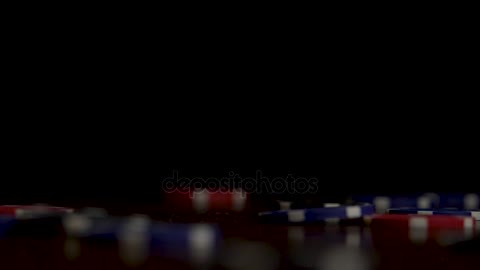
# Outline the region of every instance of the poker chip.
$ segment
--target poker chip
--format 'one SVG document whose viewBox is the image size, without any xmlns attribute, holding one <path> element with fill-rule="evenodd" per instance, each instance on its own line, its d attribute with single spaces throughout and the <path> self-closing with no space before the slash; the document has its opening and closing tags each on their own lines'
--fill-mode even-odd
<svg viewBox="0 0 480 270">
<path fill-rule="evenodd" d="M 430 193 L 425 193 L 420 196 L 429 198 L 433 203 L 433 208 L 450 208 L 467 210 L 471 210 L 480 209 L 480 193 L 436 193 L 428 192 Z M 427 206 L 422 208 L 428 208 Z"/>
<path fill-rule="evenodd" d="M 0 208 L 0 235 L 7 236 L 18 236 L 41 237 L 58 235 L 61 230 L 61 219 L 64 214 L 74 211 L 69 208 L 38 205 L 2 205 Z"/>
<path fill-rule="evenodd" d="M 0 205 L 0 215 L 13 216 L 17 218 L 29 218 L 37 216 L 52 214 L 58 214 L 69 213 L 74 212 L 72 208 L 61 207 L 41 205 Z"/>
<path fill-rule="evenodd" d="M 391 214 L 408 214 L 431 215 L 441 215 L 464 216 L 470 216 L 474 218 L 475 220 L 480 221 L 480 210 L 476 211 L 463 210 L 447 209 L 428 209 L 408 208 L 393 208 L 386 210 Z"/>
<path fill-rule="evenodd" d="M 438 194 L 433 194 L 438 200 L 439 208 L 444 208 L 451 207 L 460 209 L 471 210 L 480 209 L 480 193 L 442 193 Z"/>
<path fill-rule="evenodd" d="M 303 204 L 297 203 L 299 202 L 281 200 L 277 200 L 278 206 L 279 206 L 279 210 L 288 210 L 295 209 L 314 208 L 312 207 L 304 207 Z M 342 205 L 339 203 L 320 203 L 318 207 L 328 208 L 331 207 L 339 207 Z M 299 204 L 300 206 L 300 207 L 298 206 Z"/>
<path fill-rule="evenodd" d="M 358 219 L 374 214 L 374 207 L 370 204 L 361 204 L 357 205 L 352 205 L 333 207 L 312 208 L 271 211 L 261 212 L 257 215 L 261 220 L 273 222 L 286 223 L 322 222 L 323 222 Z"/>
<path fill-rule="evenodd" d="M 150 231 L 152 244 L 152 250 L 153 254 L 167 255 L 171 257 L 182 258 L 188 258 L 195 263 L 204 263 L 208 261 L 216 254 L 221 243 L 222 236 L 219 227 L 209 224 L 158 224 L 153 226 L 152 226 Z"/>
<path fill-rule="evenodd" d="M 372 217 L 371 222 L 371 228 L 375 227 L 376 225 L 387 226 L 395 226 L 400 228 L 417 229 L 417 228 L 422 229 L 426 228 L 429 229 L 449 229 L 474 230 L 476 225 L 476 220 L 472 217 L 446 216 L 437 216 L 419 215 L 411 214 L 413 215 L 390 214 L 385 214 L 381 215 L 376 215 Z"/>
<path fill-rule="evenodd" d="M 192 193 L 192 203 L 193 209 L 197 212 L 201 213 L 210 210 L 226 210 L 241 211 L 245 209 L 246 199 L 246 194 L 239 190 L 230 191 L 226 192 L 201 189 L 203 190 L 197 190 Z"/>
<path fill-rule="evenodd" d="M 419 256 L 425 256 L 428 252 L 437 253 L 441 252 L 447 246 L 472 239 L 476 236 L 475 221 L 472 217 L 450 216 L 441 216 L 390 214 L 374 216 L 370 225 L 373 245 L 374 249 L 383 257 L 390 256 L 398 258 L 398 254 L 402 254 L 408 258 Z"/>
<path fill-rule="evenodd" d="M 7 233 L 12 227 L 15 221 L 15 219 L 11 217 L 5 216 L 0 216 L 0 237 L 6 235 Z"/>
<path fill-rule="evenodd" d="M 438 203 L 432 195 L 427 194 L 423 194 L 418 196 L 379 196 L 361 195 L 352 197 L 353 201 L 361 203 L 369 203 L 373 204 L 375 208 L 375 212 L 381 214 L 386 213 L 389 208 L 411 207 L 424 208 L 434 208 L 438 207 Z"/>
<path fill-rule="evenodd" d="M 143 215 L 134 215 L 127 217 L 89 217 L 83 214 L 76 213 L 65 216 L 63 223 L 64 229 L 66 233 L 69 237 L 74 237 L 96 241 L 111 241 L 119 244 L 119 251 L 122 258 L 127 264 L 137 265 L 146 258 L 146 256 L 151 254 L 181 259 L 187 259 L 197 263 L 202 263 L 209 260 L 218 248 L 221 238 L 220 230 L 216 226 L 208 224 L 178 224 L 155 222 Z"/>
<path fill-rule="evenodd" d="M 431 209 L 439 209 L 450 208 L 460 210 L 473 210 L 480 209 L 480 194 L 476 193 L 442 193 L 438 194 L 429 192 L 430 193 L 416 194 L 405 196 L 390 196 L 368 195 L 360 195 L 352 196 L 351 200 L 355 202 L 361 202 L 370 203 L 375 206 L 375 212 L 381 214 L 386 213 L 389 208 L 408 208 Z"/>
<path fill-rule="evenodd" d="M 208 211 L 230 211 L 239 212 L 243 211 L 247 208 L 248 200 L 248 194 L 239 189 L 231 191 L 198 189 L 193 191 L 184 193 L 180 192 L 165 193 L 166 203 L 176 210 L 178 212 L 185 212 L 204 213 Z"/>
<path fill-rule="evenodd" d="M 462 238 L 467 239 L 474 237 L 476 233 L 476 220 L 472 217 L 449 216 L 443 215 L 434 216 L 422 215 L 382 214 L 384 215 L 377 215 L 372 218 L 370 226 L 373 234 L 380 234 L 384 236 L 384 238 L 396 238 L 407 239 L 413 243 L 425 243 L 428 239 L 433 238 L 437 239 L 441 234 L 448 233 L 456 233 L 461 232 Z"/>
</svg>

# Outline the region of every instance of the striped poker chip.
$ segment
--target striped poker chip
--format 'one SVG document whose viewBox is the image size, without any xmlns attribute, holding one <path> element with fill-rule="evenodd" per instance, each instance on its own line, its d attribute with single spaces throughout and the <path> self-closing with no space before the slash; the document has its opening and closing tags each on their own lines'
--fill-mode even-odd
<svg viewBox="0 0 480 270">
<path fill-rule="evenodd" d="M 428 245 L 436 246 L 471 239 L 477 235 L 476 221 L 473 217 L 450 216 L 441 215 L 437 216 L 419 215 L 414 214 L 410 215 L 396 214 L 384 214 L 377 215 L 372 218 L 370 226 L 374 245 L 378 247 L 402 249 L 403 244 Z"/>
<path fill-rule="evenodd" d="M 65 216 L 63 224 L 67 236 L 82 239 L 117 242 L 119 246 L 119 251 L 122 259 L 128 264 L 137 265 L 145 259 L 149 254 L 156 254 L 167 257 L 181 259 L 188 259 L 193 262 L 200 263 L 208 261 L 218 248 L 221 238 L 220 230 L 216 226 L 208 224 L 178 224 L 154 222 L 147 217 L 142 215 L 133 215 L 129 217 L 91 217 L 77 213 Z"/>
<path fill-rule="evenodd" d="M 176 211 L 185 212 L 204 213 L 210 211 L 231 211 L 240 212 L 245 210 L 248 205 L 248 194 L 240 189 L 229 191 L 202 189 L 197 189 L 193 191 L 183 193 L 178 191 L 165 194 L 165 199 L 166 205 L 175 208 Z"/>
<path fill-rule="evenodd" d="M 315 208 L 297 209 L 261 212 L 258 215 L 261 220 L 283 223 L 297 223 L 320 222 L 343 220 L 359 219 L 374 214 L 374 207 L 370 204 L 362 204 L 360 205 L 354 205 L 331 207 Z"/>
<path fill-rule="evenodd" d="M 436 216 L 420 215 L 385 214 L 381 215 L 377 215 L 373 217 L 370 224 L 372 231 L 379 231 L 383 230 L 390 233 L 394 231 L 398 233 L 405 232 L 410 233 L 409 238 L 416 238 L 412 240 L 427 240 L 430 236 L 447 231 L 462 231 L 465 237 L 473 237 L 476 233 L 476 220 L 472 217 L 450 216 L 440 215 Z"/>
<path fill-rule="evenodd" d="M 372 217 L 371 224 L 372 228 L 376 226 L 377 224 L 382 226 L 385 225 L 389 225 L 399 227 L 403 227 L 411 229 L 422 229 L 426 228 L 431 229 L 457 229 L 466 230 L 475 229 L 476 221 L 473 217 L 447 216 L 441 215 L 435 216 L 421 215 L 411 214 L 413 215 L 391 214 L 385 214 L 381 215 L 376 215 Z"/>
<path fill-rule="evenodd" d="M 473 210 L 480 209 L 480 193 L 441 193 L 437 194 L 433 193 L 428 194 L 437 199 L 440 208 L 446 208 L 451 207 L 461 209 L 469 210 Z"/>
<path fill-rule="evenodd" d="M 470 216 L 474 218 L 475 220 L 480 221 L 480 210 L 477 211 L 448 209 L 429 209 L 407 208 L 390 208 L 392 209 L 388 209 L 388 213 L 393 214 L 408 214 L 431 215 L 440 215 L 463 216 Z"/>
<path fill-rule="evenodd" d="M 427 193 L 405 196 L 388 196 L 366 195 L 358 195 L 351 198 L 353 202 L 363 202 L 375 204 L 376 213 L 386 213 L 388 208 L 402 208 L 406 207 L 411 208 L 438 209 L 447 208 L 451 208 L 469 210 L 473 210 L 480 209 L 480 193 Z"/>
<path fill-rule="evenodd" d="M 424 208 L 434 208 L 438 207 L 438 200 L 431 194 L 424 194 L 416 196 L 377 196 L 363 195 L 355 196 L 351 199 L 356 202 L 370 203 L 375 206 L 375 212 L 381 214 L 386 213 L 389 208 L 411 207 Z"/>
<path fill-rule="evenodd" d="M 281 200 L 277 200 L 277 205 L 278 203 L 279 210 L 288 210 L 302 208 L 310 208 L 308 207 L 294 207 L 296 206 L 294 201 Z M 332 207 L 339 207 L 342 205 L 339 203 L 323 203 L 320 205 L 316 205 L 319 207 L 327 208 Z"/>
<path fill-rule="evenodd" d="M 189 258 L 193 263 L 204 263 L 212 259 L 218 250 L 219 249 L 222 238 L 219 228 L 210 224 L 171 224 L 167 225 L 163 224 L 150 227 L 151 229 L 152 253 L 181 259 Z"/>
<path fill-rule="evenodd" d="M 52 214 L 57 214 L 70 213 L 74 210 L 71 208 L 53 206 L 41 205 L 0 205 L 0 215 L 6 216 L 10 216 L 22 219 L 27 218 Z"/>
</svg>

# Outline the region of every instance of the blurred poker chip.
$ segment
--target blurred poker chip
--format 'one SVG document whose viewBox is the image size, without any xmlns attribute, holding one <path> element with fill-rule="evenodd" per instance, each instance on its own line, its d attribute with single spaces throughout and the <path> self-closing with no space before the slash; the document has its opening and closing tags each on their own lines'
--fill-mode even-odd
<svg viewBox="0 0 480 270">
<path fill-rule="evenodd" d="M 249 197 L 247 193 L 240 189 L 226 190 L 196 189 L 189 192 L 184 192 L 176 191 L 165 194 L 164 207 L 171 212 L 180 213 L 195 213 L 200 214 L 213 211 L 222 211 L 241 212 L 246 210 L 249 205 Z"/>
<path fill-rule="evenodd" d="M 0 215 L 11 216 L 20 219 L 26 219 L 41 216 L 69 213 L 75 211 L 71 208 L 65 207 L 51 206 L 42 204 L 40 205 L 0 205 Z"/>
</svg>

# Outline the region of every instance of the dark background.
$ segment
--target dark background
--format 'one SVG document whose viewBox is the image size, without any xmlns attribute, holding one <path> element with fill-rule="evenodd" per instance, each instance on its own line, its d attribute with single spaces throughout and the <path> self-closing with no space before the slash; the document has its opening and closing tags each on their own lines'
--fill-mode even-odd
<svg viewBox="0 0 480 270">
<path fill-rule="evenodd" d="M 244 30 L 242 17 L 239 28 L 215 20 L 209 25 L 200 24 L 203 19 L 185 25 L 146 23 L 139 27 L 128 28 L 117 25 L 104 29 L 95 23 L 87 29 L 68 25 L 54 21 L 46 26 L 37 21 L 12 30 L 14 38 L 9 39 L 11 61 L 5 75 L 12 80 L 11 97 L 3 97 L 2 134 L 3 174 L 1 178 L 0 199 L 2 203 L 43 201 L 74 202 L 159 200 L 160 181 L 176 170 L 188 177 L 223 177 L 232 171 L 251 178 L 259 169 L 268 177 L 292 175 L 318 178 L 322 185 L 318 195 L 343 197 L 349 194 L 362 192 L 385 193 L 404 193 L 428 191 L 478 191 L 478 99 L 459 90 L 472 88 L 468 82 L 473 76 L 469 46 L 475 47 L 465 27 L 441 26 L 422 28 L 415 23 L 407 29 L 392 27 L 378 20 L 366 27 L 358 21 L 337 26 L 338 18 L 326 24 L 302 22 L 302 27 L 284 27 L 273 22 L 267 29 L 256 23 Z"/>
<path fill-rule="evenodd" d="M 226 120 L 206 121 L 212 115 L 200 117 L 193 110 L 181 116 L 164 121 L 160 118 L 136 115 L 133 120 L 125 120 L 120 112 L 103 119 L 104 114 L 59 117 L 56 111 L 49 115 L 35 111 L 14 120 L 17 127 L 4 131 L 10 135 L 5 142 L 6 150 L 0 201 L 4 204 L 29 202 L 101 204 L 107 202 L 137 203 L 161 201 L 161 181 L 176 171 L 185 177 L 226 177 L 230 171 L 245 177 L 255 177 L 256 170 L 261 170 L 265 178 L 285 177 L 289 174 L 299 177 L 316 177 L 321 185 L 317 195 L 340 199 L 355 193 L 402 194 L 430 191 L 478 191 L 478 159 L 473 151 L 472 127 L 456 121 L 447 122 L 442 117 L 419 121 L 419 115 L 403 120 L 386 117 L 366 124 L 355 109 L 344 117 L 329 119 L 313 114 L 304 119 L 301 114 L 287 121 L 280 115 L 276 118 L 262 119 L 263 115 L 248 115 L 244 121 L 227 117 Z M 272 194 L 257 194 L 262 197 Z"/>
</svg>

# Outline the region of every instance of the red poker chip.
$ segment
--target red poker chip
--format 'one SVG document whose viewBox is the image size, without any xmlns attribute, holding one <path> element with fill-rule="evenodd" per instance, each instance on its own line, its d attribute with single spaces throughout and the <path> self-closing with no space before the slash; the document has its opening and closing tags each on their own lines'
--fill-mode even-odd
<svg viewBox="0 0 480 270">
<path fill-rule="evenodd" d="M 412 244 L 421 245 L 443 245 L 450 241 L 459 241 L 473 238 L 476 234 L 476 222 L 473 217 L 453 216 L 408 215 L 394 214 L 386 214 L 382 215 L 377 215 L 372 218 L 370 225 L 375 246 L 395 247 L 400 248 L 405 244 L 408 245 Z M 389 243 L 384 245 L 381 243 Z"/>
<path fill-rule="evenodd" d="M 185 211 L 199 213 L 204 213 L 208 211 L 229 211 L 242 212 L 247 208 L 248 200 L 247 193 L 240 190 L 227 191 L 200 189 L 188 193 L 174 192 L 166 194 L 166 204 L 176 211 Z"/>
<path fill-rule="evenodd" d="M 73 212 L 73 209 L 71 208 L 53 206 L 37 205 L 0 205 L 0 215 L 9 216 L 20 218 L 37 214 L 51 214 L 68 213 Z"/>
<path fill-rule="evenodd" d="M 410 215 L 396 214 L 386 214 L 384 215 L 378 215 L 373 217 L 371 221 L 372 228 L 393 227 L 400 229 L 422 229 L 431 231 L 442 230 L 462 230 L 475 232 L 476 221 L 473 217 L 447 216 L 443 216 L 439 215 L 435 216 L 414 214 Z"/>
</svg>

